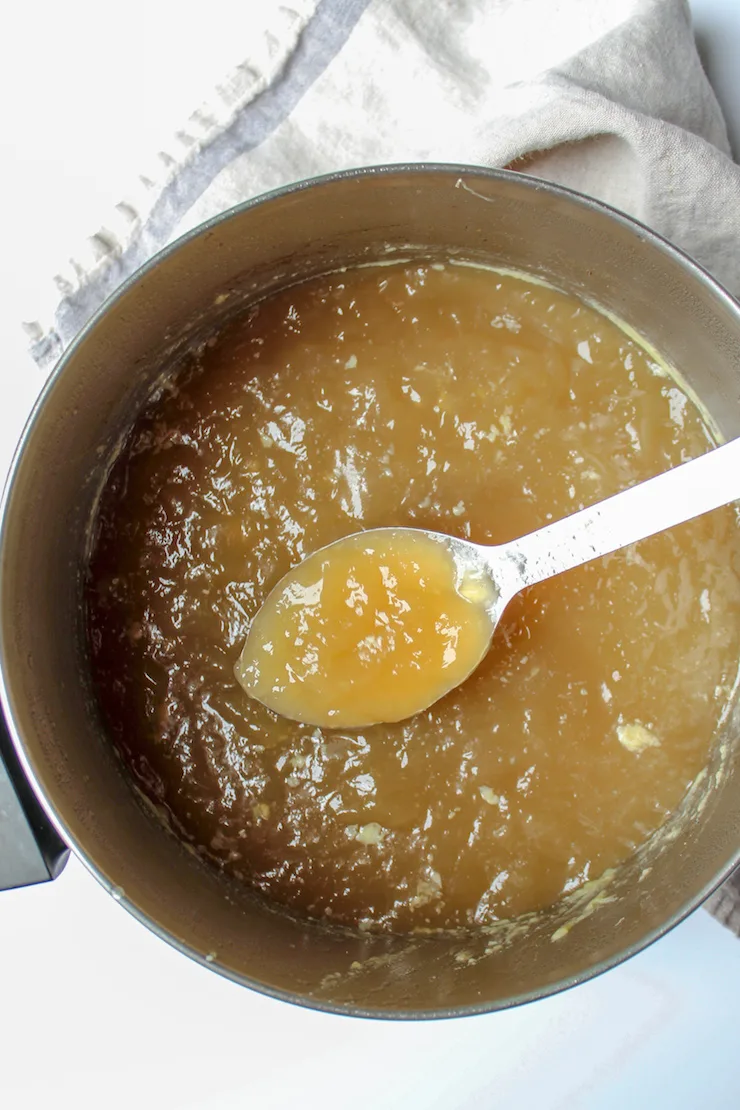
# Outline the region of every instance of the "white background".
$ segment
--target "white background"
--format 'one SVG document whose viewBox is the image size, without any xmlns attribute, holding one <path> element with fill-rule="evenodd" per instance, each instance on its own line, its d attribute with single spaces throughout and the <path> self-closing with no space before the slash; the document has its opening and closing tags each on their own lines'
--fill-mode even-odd
<svg viewBox="0 0 740 1110">
<path fill-rule="evenodd" d="M 302 1011 L 248 992 L 191 963 L 137 924 L 73 860 L 57 883 L 0 895 L 0 1106 L 15 1110 L 74 1106 L 78 1110 L 161 1107 L 165 1110 L 312 1107 L 397 1110 L 526 1107 L 578 1110 L 733 1108 L 740 1106 L 736 1048 L 740 1018 L 740 943 L 702 911 L 630 963 L 574 991 L 509 1013 L 456 1021 L 402 1025 L 344 1019 Z M 2 218 L 0 288 L 0 474 L 4 470 L 26 413 L 42 382 L 25 352 L 19 320 L 33 312 L 59 263 L 102 223 L 134 174 L 225 73 L 250 51 L 239 31 L 246 0 L 169 4 L 137 0 L 116 7 L 93 0 L 29 0 L 5 10 L 0 35 L 0 197 Z M 702 53 L 728 118 L 736 154 L 740 147 L 740 1 L 692 0 Z"/>
</svg>

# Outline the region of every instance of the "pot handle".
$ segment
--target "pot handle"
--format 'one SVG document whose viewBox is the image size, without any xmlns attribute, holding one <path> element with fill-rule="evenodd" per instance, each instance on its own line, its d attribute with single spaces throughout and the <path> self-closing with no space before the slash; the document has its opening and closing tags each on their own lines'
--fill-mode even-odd
<svg viewBox="0 0 740 1110">
<path fill-rule="evenodd" d="M 23 772 L 4 720 L 0 713 L 0 890 L 30 885 L 56 878 L 66 864 L 70 851 L 48 819 Z"/>
</svg>

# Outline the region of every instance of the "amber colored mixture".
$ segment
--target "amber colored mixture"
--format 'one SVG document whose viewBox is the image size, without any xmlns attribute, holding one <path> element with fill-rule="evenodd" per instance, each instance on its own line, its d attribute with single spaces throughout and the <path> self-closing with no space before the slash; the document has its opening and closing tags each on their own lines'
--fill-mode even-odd
<svg viewBox="0 0 740 1110">
<path fill-rule="evenodd" d="M 358 728 L 382 722 L 397 722 L 425 709 L 467 678 L 486 653 L 494 626 L 488 610 L 498 595 L 493 581 L 484 570 L 460 564 L 444 539 L 411 530 L 381 529 L 349 536 L 300 562 L 273 590 L 253 621 L 234 674 L 247 693 L 283 716 L 324 727 Z"/>
<path fill-rule="evenodd" d="M 91 663 L 104 719 L 137 784 L 168 813 L 175 829 L 210 859 L 290 907 L 350 924 L 396 930 L 468 926 L 546 906 L 629 856 L 676 808 L 706 759 L 735 679 L 740 648 L 740 538 L 734 509 L 722 510 L 530 589 L 509 605 L 490 651 L 471 678 L 428 710 L 402 722 L 359 729 L 313 727 L 281 718 L 244 693 L 233 674 L 251 622 L 278 579 L 307 554 L 351 532 L 382 526 L 419 526 L 485 542 L 504 542 L 709 449 L 713 440 L 696 407 L 635 342 L 589 306 L 547 288 L 472 267 L 418 264 L 367 268 L 308 282 L 264 301 L 192 357 L 139 418 L 103 493 L 87 592 Z"/>
</svg>

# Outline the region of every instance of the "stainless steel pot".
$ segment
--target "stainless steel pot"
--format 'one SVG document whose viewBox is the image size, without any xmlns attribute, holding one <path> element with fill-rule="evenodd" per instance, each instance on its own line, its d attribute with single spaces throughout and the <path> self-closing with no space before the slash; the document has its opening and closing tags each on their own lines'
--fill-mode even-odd
<svg viewBox="0 0 740 1110">
<path fill-rule="evenodd" d="M 740 795 L 737 757 L 730 757 L 700 816 L 688 819 L 650 856 L 650 875 L 638 883 L 645 861 L 626 866 L 609 887 L 610 900 L 553 940 L 553 921 L 546 914 L 519 937 L 497 945 L 484 935 L 464 940 L 372 936 L 296 920 L 209 870 L 169 833 L 131 787 L 100 725 L 88 676 L 81 624 L 81 579 L 89 524 L 110 460 L 153 382 L 183 347 L 246 300 L 287 283 L 349 263 L 416 253 L 455 253 L 543 276 L 561 289 L 587 296 L 627 322 L 679 367 L 726 436 L 740 435 L 740 308 L 711 278 L 682 254 L 638 224 L 594 202 L 527 177 L 460 166 L 410 166 L 361 170 L 308 182 L 245 204 L 193 232 L 146 266 L 109 301 L 57 366 L 26 428 L 5 494 L 1 524 L 0 635 L 2 701 L 13 746 L 3 750 L 11 777 L 0 783 L 0 856 L 7 886 L 55 874 L 68 843 L 106 887 L 139 919 L 178 948 L 232 979 L 283 999 L 350 1014 L 409 1018 L 471 1014 L 538 998 L 591 977 L 644 947 L 700 904 L 740 858 Z M 724 728 L 733 751 L 740 731 L 740 711 Z M 21 813 L 29 815 L 39 849 L 21 825 Z"/>
</svg>

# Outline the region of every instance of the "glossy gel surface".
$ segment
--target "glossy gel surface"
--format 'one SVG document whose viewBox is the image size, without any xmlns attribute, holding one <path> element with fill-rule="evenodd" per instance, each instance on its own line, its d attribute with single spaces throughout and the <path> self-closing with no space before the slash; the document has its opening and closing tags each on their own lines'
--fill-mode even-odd
<svg viewBox="0 0 740 1110">
<path fill-rule="evenodd" d="M 183 838 L 211 862 L 294 910 L 365 928 L 397 930 L 473 927 L 546 906 L 629 857 L 676 808 L 703 767 L 733 692 L 740 652 L 740 544 L 736 511 L 722 509 L 532 588 L 510 602 L 486 656 L 468 680 L 423 712 L 394 723 L 332 728 L 291 721 L 245 695 L 234 670 L 259 608 L 283 576 L 315 551 L 358 530 L 416 526 L 485 543 L 504 543 L 711 448 L 713 435 L 685 390 L 614 324 L 584 302 L 534 283 L 466 266 L 421 262 L 366 268 L 313 280 L 266 299 L 190 356 L 137 419 L 102 495 L 87 593 L 91 667 L 105 724 L 134 780 Z"/>
</svg>

